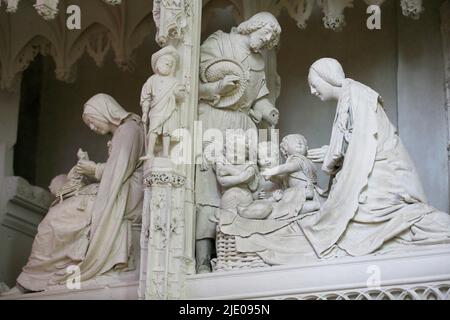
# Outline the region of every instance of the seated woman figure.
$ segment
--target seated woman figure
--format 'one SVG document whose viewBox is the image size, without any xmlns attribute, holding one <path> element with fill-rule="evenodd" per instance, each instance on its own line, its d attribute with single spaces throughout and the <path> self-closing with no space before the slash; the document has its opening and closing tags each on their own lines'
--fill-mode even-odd
<svg viewBox="0 0 450 320">
<path fill-rule="evenodd" d="M 312 94 L 324 101 L 337 100 L 337 109 L 332 131 L 330 146 L 310 151 L 309 157 L 316 162 L 323 162 L 323 170 L 331 176 L 333 181 L 328 199 L 317 214 L 301 221 L 303 231 L 320 257 L 329 257 L 344 255 L 358 256 L 376 253 L 384 253 L 399 249 L 403 251 L 420 248 L 424 245 L 450 244 L 450 216 L 433 208 L 428 204 L 416 170 L 394 127 L 389 120 L 383 108 L 383 103 L 379 94 L 370 88 L 356 81 L 346 78 L 342 67 L 336 59 L 325 58 L 317 61 L 310 67 L 309 80 Z"/>
<path fill-rule="evenodd" d="M 141 164 L 139 158 L 144 154 L 144 131 L 139 116 L 126 112 L 111 96 L 100 94 L 90 99 L 84 107 L 83 120 L 90 129 L 99 135 L 112 135 L 110 146 L 109 157 L 106 163 L 99 164 L 86 160 L 80 160 L 75 169 L 77 173 L 86 177 L 94 183 L 83 187 L 69 197 L 55 203 L 39 226 L 28 262 L 17 280 L 18 288 L 23 292 L 34 292 L 43 291 L 54 285 L 62 284 L 69 275 L 65 270 L 70 266 L 78 266 L 81 273 L 81 281 L 89 280 L 113 270 L 126 270 L 131 268 L 131 223 L 141 217 L 143 196 Z"/>
</svg>

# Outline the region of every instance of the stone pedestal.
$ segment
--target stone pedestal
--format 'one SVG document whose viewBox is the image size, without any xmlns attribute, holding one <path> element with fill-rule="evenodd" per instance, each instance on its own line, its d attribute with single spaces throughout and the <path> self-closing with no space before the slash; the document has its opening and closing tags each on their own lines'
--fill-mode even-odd
<svg viewBox="0 0 450 320">
<path fill-rule="evenodd" d="M 1 213 L 2 219 L 0 219 L 0 282 L 4 282 L 9 286 L 13 286 L 17 277 L 28 260 L 34 238 L 37 232 L 38 225 L 45 216 L 53 199 L 49 192 L 41 188 L 30 185 L 25 179 L 18 177 L 6 177 L 4 181 L 2 190 L 5 204 Z"/>
<path fill-rule="evenodd" d="M 221 299 L 306 300 L 450 300 L 450 250 L 443 248 L 402 255 L 392 255 L 345 259 L 337 259 L 318 263 L 264 268 L 253 270 L 226 272 L 189 276 L 186 279 L 184 298 L 196 300 Z M 0 300 L 12 299 L 21 300 L 55 300 L 92 299 L 135 300 L 138 287 L 137 281 L 122 279 L 116 279 L 106 284 L 85 286 L 80 290 L 68 290 L 67 288 L 40 293 L 0 298 Z"/>
<path fill-rule="evenodd" d="M 184 282 L 183 278 L 186 273 L 184 250 L 185 252 L 184 229 L 185 222 L 184 220 L 185 178 L 175 167 L 169 159 L 155 158 L 150 169 L 146 173 L 144 177 L 145 190 L 141 237 L 141 260 L 139 290 L 139 298 L 164 300 L 171 299 L 180 299 Z"/>
<path fill-rule="evenodd" d="M 317 263 L 263 268 L 252 270 L 216 273 L 189 277 L 186 285 L 187 299 L 202 299 L 235 300 L 239 299 L 286 300 L 450 300 L 450 250 L 447 245 L 441 248 L 427 249 L 414 253 L 395 255 L 367 256 L 368 257 L 333 259 Z"/>
</svg>

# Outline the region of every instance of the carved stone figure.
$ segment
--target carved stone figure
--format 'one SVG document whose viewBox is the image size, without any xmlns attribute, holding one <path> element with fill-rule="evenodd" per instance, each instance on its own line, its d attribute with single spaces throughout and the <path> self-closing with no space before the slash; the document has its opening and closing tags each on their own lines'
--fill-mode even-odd
<svg viewBox="0 0 450 320">
<path fill-rule="evenodd" d="M 253 201 L 253 192 L 257 191 L 259 172 L 257 165 L 249 160 L 248 152 L 250 148 L 246 139 L 235 139 L 231 136 L 228 136 L 226 141 L 225 156 L 217 160 L 215 166 L 216 177 L 223 192 L 221 198 L 220 209 L 231 211 L 239 215 L 242 210 L 250 205 Z M 245 160 L 241 163 L 236 155 L 240 150 L 245 150 Z M 238 144 L 235 146 L 230 146 L 233 144 Z"/>
<path fill-rule="evenodd" d="M 284 181 L 277 176 L 274 176 L 269 178 L 261 175 L 259 179 L 258 188 L 257 192 L 254 196 L 255 200 L 262 200 L 266 199 L 270 201 L 279 201 L 284 193 L 282 191 L 283 187 Z M 272 142 L 265 142 L 258 143 L 258 166 L 260 171 L 264 172 L 279 165 L 280 159 L 279 149 L 278 145 Z"/>
<path fill-rule="evenodd" d="M 450 216 L 446 213 L 440 212 L 428 205 L 417 172 L 394 127 L 389 120 L 383 108 L 383 103 L 379 94 L 370 88 L 356 81 L 346 78 L 342 67 L 337 60 L 327 58 L 319 60 L 312 65 L 308 78 L 312 93 L 323 101 L 337 100 L 338 104 L 331 137 L 330 146 L 309 151 L 309 157 L 317 162 L 323 162 L 323 170 L 332 177 L 333 181 L 329 196 L 318 214 L 301 220 L 302 228 L 318 255 L 322 258 L 344 255 L 359 256 L 396 250 L 410 250 L 428 245 L 450 243 Z"/>
<path fill-rule="evenodd" d="M 292 135 L 284 138 L 284 143 L 288 145 L 289 154 L 288 163 L 282 166 L 275 167 L 277 152 L 271 152 L 267 156 L 268 143 L 261 143 L 259 147 L 260 155 L 257 162 L 263 163 L 266 169 L 263 173 L 268 178 L 259 178 L 259 170 L 249 159 L 248 154 L 244 164 L 224 164 L 219 162 L 216 166 L 217 178 L 224 191 L 217 216 L 218 223 L 216 244 L 217 252 L 217 258 L 213 259 L 213 271 L 220 271 L 285 264 L 308 261 L 316 261 L 317 257 L 300 229 L 298 221 L 308 214 L 315 214 L 320 205 L 315 196 L 314 183 L 308 178 L 315 175 L 315 170 L 308 167 L 304 163 L 312 165 L 306 157 L 301 158 L 301 153 L 306 154 L 306 144 L 304 138 L 299 135 Z M 284 190 L 278 189 L 283 178 L 287 178 L 287 186 Z M 225 159 L 236 159 L 227 152 Z M 252 197 L 252 193 L 257 187 L 256 197 Z M 279 171 L 281 176 L 275 176 Z"/>
<path fill-rule="evenodd" d="M 17 280 L 18 286 L 23 291 L 42 291 L 61 283 L 71 274 L 66 274 L 66 268 L 70 266 L 79 266 L 82 282 L 114 270 L 122 270 L 133 269 L 130 244 L 131 223 L 139 219 L 142 211 L 142 172 L 140 159 L 144 150 L 144 133 L 140 118 L 136 115 L 126 112 L 111 96 L 100 94 L 90 99 L 84 107 L 83 120 L 95 133 L 102 135 L 112 135 L 109 158 L 106 163 L 97 164 L 82 158 L 73 170 L 79 175 L 86 177 L 92 183 L 77 189 L 77 193 L 66 194 L 62 202 L 55 202 L 39 227 L 28 262 Z M 64 179 L 54 182 L 53 187 L 55 191 Z"/>
<path fill-rule="evenodd" d="M 317 176 L 316 169 L 312 161 L 306 157 L 308 149 L 307 140 L 301 135 L 295 134 L 293 135 L 289 135 L 284 138 L 280 146 L 281 152 L 286 160 L 285 164 L 271 168 L 262 172 L 262 175 L 267 178 L 271 178 L 274 176 L 286 176 L 288 188 L 297 188 L 303 190 L 305 197 L 305 203 L 302 208 L 302 213 L 307 213 L 319 210 L 320 208 L 320 196 L 323 192 L 319 187 L 317 183 Z"/>
<path fill-rule="evenodd" d="M 273 126 L 277 124 L 279 116 L 279 112 L 269 100 L 269 91 L 266 86 L 265 63 L 261 51 L 267 49 L 271 49 L 278 45 L 281 32 L 281 28 L 277 20 L 272 14 L 265 12 L 260 12 L 228 33 L 218 31 L 209 37 L 201 47 L 199 101 L 199 118 L 205 130 L 213 128 L 223 133 L 228 129 L 256 130 L 256 125 L 264 121 Z M 210 270 L 211 253 L 214 246 L 213 240 L 216 233 L 216 225 L 210 221 L 220 204 L 220 191 L 215 174 L 210 166 L 197 166 L 196 173 L 197 232 L 197 245 L 196 252 L 198 271 L 205 272 Z"/>
<path fill-rule="evenodd" d="M 179 128 L 179 115 L 178 108 L 185 96 L 185 87 L 181 85 L 175 76 L 175 73 L 179 64 L 179 55 L 176 49 L 172 46 L 168 46 L 155 53 L 152 57 L 152 68 L 154 73 L 143 86 L 141 96 L 142 118 L 148 137 L 146 156 L 141 160 L 151 160 L 154 156 L 154 149 L 158 137 L 162 135 L 163 147 L 163 152 L 162 157 L 168 158 L 170 149 L 170 140 L 175 130 Z"/>
</svg>

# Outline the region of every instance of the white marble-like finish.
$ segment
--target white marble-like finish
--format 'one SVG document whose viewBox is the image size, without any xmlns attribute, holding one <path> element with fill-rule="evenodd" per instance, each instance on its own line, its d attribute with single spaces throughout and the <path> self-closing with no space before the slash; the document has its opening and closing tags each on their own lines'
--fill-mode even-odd
<svg viewBox="0 0 450 320">
<path fill-rule="evenodd" d="M 195 300 L 224 299 L 290 299 L 363 300 L 367 299 L 372 300 L 383 299 L 387 300 L 406 299 L 421 300 L 450 299 L 450 249 L 437 249 L 413 254 L 404 255 L 334 260 L 321 263 L 298 265 L 286 267 L 274 267 L 266 269 L 198 275 L 188 277 L 186 284 L 186 298 Z M 12 299 L 25 300 L 65 300 L 88 299 L 100 300 L 109 299 L 117 300 L 121 299 L 136 300 L 137 296 L 138 281 L 122 278 L 111 282 L 107 285 L 93 284 L 76 291 L 64 289 L 57 289 L 43 293 L 5 297 L 0 300 Z M 380 279 L 379 286 L 366 286 L 376 274 L 377 267 L 379 271 Z"/>
<path fill-rule="evenodd" d="M 249 271 L 218 273 L 206 275 L 200 275 L 189 278 L 187 282 L 187 298 L 192 299 L 270 299 L 293 298 L 302 299 L 302 297 L 319 296 L 323 293 L 330 292 L 347 292 L 351 291 L 368 292 L 375 290 L 383 291 L 396 286 L 400 291 L 416 286 L 428 287 L 437 284 L 450 284 L 450 249 L 425 251 L 415 254 L 393 256 L 356 258 L 325 261 L 321 263 L 268 268 Z M 374 270 L 380 270 L 380 288 L 368 288 L 367 284 Z M 450 299 L 448 294 L 441 297 Z"/>
</svg>

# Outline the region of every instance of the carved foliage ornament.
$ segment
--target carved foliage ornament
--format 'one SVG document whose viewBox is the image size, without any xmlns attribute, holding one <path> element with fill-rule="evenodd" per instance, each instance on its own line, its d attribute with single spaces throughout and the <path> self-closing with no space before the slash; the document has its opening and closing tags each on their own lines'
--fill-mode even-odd
<svg viewBox="0 0 450 320">
<path fill-rule="evenodd" d="M 354 0 L 274 0 L 270 1 L 254 0 L 228 0 L 227 4 L 233 6 L 234 12 L 240 21 L 245 20 L 249 15 L 249 9 L 253 15 L 258 11 L 269 11 L 277 17 L 284 8 L 288 13 L 297 23 L 299 29 L 305 29 L 308 20 L 317 4 L 322 10 L 324 15 L 323 20 L 325 28 L 340 32 L 345 25 L 345 17 L 344 12 L 346 8 L 352 8 L 354 4 Z M 423 0 L 398 0 L 402 8 L 403 15 L 414 19 L 418 19 L 424 10 L 423 5 Z M 366 5 L 376 5 L 380 6 L 387 0 L 365 0 Z M 210 4 L 216 0 L 204 0 L 203 5 Z M 223 6 L 223 2 L 218 2 L 217 6 Z M 208 9 L 214 8 L 214 5 L 209 5 Z M 260 10 L 255 11 L 256 7 Z"/>
<path fill-rule="evenodd" d="M 325 28 L 334 30 L 339 31 L 345 26 L 345 22 L 344 9 L 353 7 L 353 0 L 321 0 L 319 3 L 322 7 L 324 14 L 323 20 Z"/>
<path fill-rule="evenodd" d="M 306 22 L 310 16 L 315 2 L 324 8 L 324 21 L 325 27 L 333 29 L 339 29 L 344 23 L 343 12 L 345 8 L 350 7 L 353 0 L 275 0 L 272 2 L 277 2 L 276 6 L 286 8 L 291 17 L 297 21 L 299 28 L 306 28 Z M 161 34 L 157 39 L 158 44 L 167 41 L 170 37 L 179 38 L 182 31 L 186 24 L 184 14 L 189 12 L 190 0 L 154 0 L 155 16 L 155 22 L 160 26 L 161 17 L 163 17 L 163 21 L 168 21 L 161 28 Z M 36 0 L 35 7 L 37 11 L 44 19 L 49 20 L 54 19 L 58 12 L 58 6 L 59 0 Z M 401 0 L 401 5 L 403 14 L 414 19 L 418 19 L 424 10 L 423 5 L 423 0 Z M 0 0 L 0 6 L 6 3 L 6 11 L 12 13 L 16 12 L 19 4 L 20 0 Z M 102 0 L 106 3 L 113 5 L 120 5 L 123 0 Z M 385 0 L 364 0 L 369 4 L 381 5 Z"/>
<path fill-rule="evenodd" d="M 176 173 L 164 172 L 153 172 L 144 177 L 144 185 L 149 187 L 158 186 L 171 186 L 177 188 L 182 187 L 185 183 L 186 178 Z"/>
<path fill-rule="evenodd" d="M 34 7 L 40 16 L 41 16 L 46 20 L 53 20 L 58 13 L 58 8 L 59 0 L 36 0 Z M 13 13 L 17 11 L 19 4 L 20 0 L 0 0 L 0 7 L 4 2 L 6 5 L 6 11 L 9 13 Z M 122 0 L 102 0 L 106 3 L 112 5 L 116 5 L 121 4 Z"/>
<path fill-rule="evenodd" d="M 16 12 L 18 7 L 19 3 L 20 0 L 0 0 L 0 6 L 4 3 L 6 6 L 6 12 L 11 13 L 12 13 Z"/>
<path fill-rule="evenodd" d="M 423 0 L 401 0 L 401 4 L 403 15 L 411 18 L 416 20 L 419 19 L 424 10 L 423 4 Z"/>
<path fill-rule="evenodd" d="M 192 15 L 192 7 L 191 0 L 154 0 L 153 9 L 153 17 L 157 28 L 156 41 L 161 47 L 167 45 L 168 41 L 172 39 L 182 39 L 187 23 L 187 18 Z"/>
</svg>

